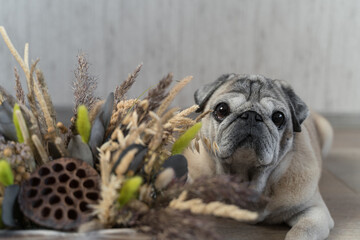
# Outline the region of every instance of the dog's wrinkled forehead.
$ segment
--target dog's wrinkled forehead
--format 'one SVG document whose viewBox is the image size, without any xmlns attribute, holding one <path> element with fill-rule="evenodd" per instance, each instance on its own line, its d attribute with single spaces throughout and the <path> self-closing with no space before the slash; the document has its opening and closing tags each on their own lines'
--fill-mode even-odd
<svg viewBox="0 0 360 240">
<path fill-rule="evenodd" d="M 275 97 L 282 100 L 281 93 L 277 90 L 273 80 L 264 77 L 260 75 L 251 75 L 238 77 L 235 75 L 227 81 L 225 85 L 226 89 L 225 92 L 232 92 L 239 93 L 244 95 L 247 101 L 258 101 L 262 98 L 267 97 Z"/>
<path fill-rule="evenodd" d="M 245 96 L 245 97 L 248 102 L 253 100 L 258 101 L 264 97 L 274 97 L 280 100 L 284 99 L 275 81 L 260 75 L 247 75 L 231 74 L 227 74 L 222 76 L 214 82 L 206 85 L 195 92 L 195 101 L 200 107 L 199 111 L 203 110 L 210 97 L 215 96 L 221 93 L 239 93 Z"/>
</svg>

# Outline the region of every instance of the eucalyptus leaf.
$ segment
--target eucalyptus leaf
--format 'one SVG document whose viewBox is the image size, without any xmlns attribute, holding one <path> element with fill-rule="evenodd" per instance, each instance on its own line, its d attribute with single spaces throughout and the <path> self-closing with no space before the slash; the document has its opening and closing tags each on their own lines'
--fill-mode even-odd
<svg viewBox="0 0 360 240">
<path fill-rule="evenodd" d="M 82 139 L 80 135 L 76 135 L 71 138 L 67 149 L 70 157 L 79 159 L 84 161 L 88 163 L 89 165 L 94 166 L 93 156 L 88 144 L 85 144 Z"/>
<path fill-rule="evenodd" d="M 97 148 L 100 147 L 104 140 L 106 130 L 110 121 L 112 113 L 114 101 L 114 94 L 110 93 L 98 114 L 95 119 L 92 126 L 91 131 L 89 143 L 92 152 L 94 156 L 97 156 Z"/>
<path fill-rule="evenodd" d="M 10 104 L 6 101 L 5 101 L 1 104 L 0 105 L 0 134 L 4 136 L 7 139 L 13 141 L 17 141 L 17 136 L 14 123 L 13 122 L 13 110 Z"/>
<path fill-rule="evenodd" d="M 176 178 L 181 178 L 185 176 L 187 176 L 188 170 L 187 160 L 184 156 L 180 154 L 170 156 L 167 160 L 164 161 L 162 167 L 166 168 L 170 168 L 169 167 L 174 169 Z"/>
<path fill-rule="evenodd" d="M 20 189 L 19 185 L 15 184 L 9 186 L 5 188 L 4 197 L 2 204 L 2 213 L 1 215 L 4 226 L 5 225 L 8 227 L 16 228 L 21 226 L 21 218 L 22 218 L 17 199 Z"/>
</svg>

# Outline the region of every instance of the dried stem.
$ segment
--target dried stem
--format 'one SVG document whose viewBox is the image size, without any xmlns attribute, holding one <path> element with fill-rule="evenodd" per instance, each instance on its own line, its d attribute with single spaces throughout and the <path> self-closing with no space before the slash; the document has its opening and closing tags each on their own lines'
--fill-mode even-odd
<svg viewBox="0 0 360 240">
<path fill-rule="evenodd" d="M 27 43 L 25 44 L 24 53 L 24 62 L 27 68 L 29 69 L 29 43 Z"/>
<path fill-rule="evenodd" d="M 11 53 L 15 58 L 23 70 L 25 74 L 28 83 L 28 87 L 30 86 L 29 81 L 30 83 L 30 70 L 28 66 L 27 66 L 14 46 L 9 38 L 5 29 L 3 26 L 0 26 L 0 33 L 2 36 Z"/>
<path fill-rule="evenodd" d="M 30 78 L 33 84 L 32 84 L 34 88 L 34 92 L 41 108 L 41 110 L 45 119 L 47 127 L 47 128 L 54 127 L 54 121 L 51 116 L 49 112 L 49 109 L 46 102 L 39 85 L 40 85 L 38 81 L 37 81 L 33 78 L 33 74 L 36 68 L 36 64 L 37 64 L 39 60 L 36 60 L 32 65 L 31 67 Z"/>
<path fill-rule="evenodd" d="M 49 160 L 48 156 L 40 140 L 37 135 L 33 134 L 31 138 L 41 158 L 42 162 L 42 164 L 47 163 Z"/>
</svg>

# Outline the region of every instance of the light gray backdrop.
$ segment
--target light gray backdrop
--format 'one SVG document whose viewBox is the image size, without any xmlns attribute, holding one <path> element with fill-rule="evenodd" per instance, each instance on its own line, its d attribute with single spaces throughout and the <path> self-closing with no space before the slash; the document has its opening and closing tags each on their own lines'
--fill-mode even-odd
<svg viewBox="0 0 360 240">
<path fill-rule="evenodd" d="M 227 0 L 223 1 L 207 0 L 130 0 L 126 1 L 66 0 L 59 1 L 31 0 L 0 0 L 0 25 L 4 25 L 17 48 L 22 54 L 25 42 L 30 43 L 30 55 L 32 59 L 40 58 L 40 68 L 44 71 L 53 99 L 57 106 L 72 106 L 71 82 L 78 52 L 82 51 L 86 53 L 91 64 L 91 70 L 99 79 L 98 95 L 104 96 L 126 77 L 140 62 L 145 64 L 134 88 L 130 93 L 130 97 L 135 97 L 154 84 L 168 72 L 173 72 L 177 80 L 188 75 L 194 75 L 194 80 L 181 94 L 176 100 L 176 104 L 184 107 L 193 104 L 193 92 L 201 85 L 214 80 L 221 74 L 229 72 L 261 74 L 290 81 L 298 93 L 312 108 L 325 113 L 360 113 L 360 1 L 356 0 L 293 0 Z M 13 92 L 13 67 L 18 66 L 0 38 L 0 84 Z"/>
</svg>

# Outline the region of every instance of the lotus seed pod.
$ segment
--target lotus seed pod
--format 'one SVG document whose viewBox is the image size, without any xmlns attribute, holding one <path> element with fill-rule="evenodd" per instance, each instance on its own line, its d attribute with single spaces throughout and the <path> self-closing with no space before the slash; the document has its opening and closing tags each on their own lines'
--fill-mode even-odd
<svg viewBox="0 0 360 240">
<path fill-rule="evenodd" d="M 37 169 L 31 174 L 30 178 L 22 183 L 18 201 L 21 209 L 25 216 L 37 224 L 50 228 L 62 230 L 70 230 L 75 229 L 82 224 L 90 220 L 92 216 L 89 205 L 96 204 L 100 196 L 100 186 L 99 188 L 100 177 L 94 168 L 85 162 L 77 159 L 65 158 L 61 158 L 43 165 Z"/>
</svg>

